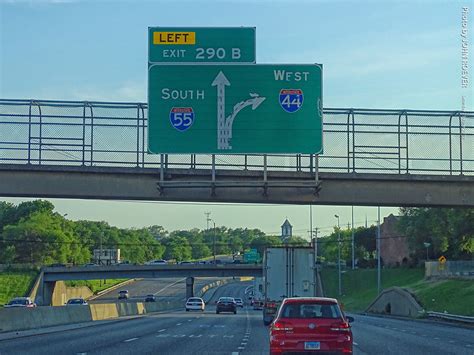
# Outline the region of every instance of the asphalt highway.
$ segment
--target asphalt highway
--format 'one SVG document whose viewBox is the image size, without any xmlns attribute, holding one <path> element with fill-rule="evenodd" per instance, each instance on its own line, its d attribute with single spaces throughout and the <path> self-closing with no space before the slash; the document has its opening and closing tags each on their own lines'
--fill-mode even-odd
<svg viewBox="0 0 474 355">
<path fill-rule="evenodd" d="M 186 290 L 186 278 L 163 278 L 161 279 L 146 279 L 138 280 L 127 285 L 122 286 L 116 289 L 106 293 L 89 302 L 92 303 L 108 303 L 117 301 L 119 291 L 124 290 L 129 290 L 129 302 L 134 302 L 143 301 L 148 294 L 153 294 L 158 298 L 156 300 L 163 299 L 177 298 L 185 302 Z M 195 291 L 217 279 L 213 278 L 196 278 L 194 282 L 194 287 Z"/>
<path fill-rule="evenodd" d="M 459 354 L 474 355 L 474 328 L 469 329 L 465 328 L 427 321 L 417 321 L 370 316 L 354 315 L 355 321 L 352 326 L 354 341 L 354 354 L 401 354 L 405 355 L 418 354 Z"/>
<path fill-rule="evenodd" d="M 214 300 L 222 296 L 244 297 L 244 291 L 249 282 L 226 284 L 216 290 L 205 312 L 188 312 L 177 310 L 141 317 L 110 322 L 99 323 L 95 325 L 77 329 L 0 341 L 0 355 L 19 354 L 178 354 L 268 354 L 268 328 L 263 325 L 261 311 L 255 311 L 246 305 L 243 309 L 239 309 L 237 314 L 215 314 Z M 474 354 L 474 330 L 435 323 L 368 316 L 354 315 L 353 331 L 354 337 L 354 354 L 470 354 Z"/>
</svg>

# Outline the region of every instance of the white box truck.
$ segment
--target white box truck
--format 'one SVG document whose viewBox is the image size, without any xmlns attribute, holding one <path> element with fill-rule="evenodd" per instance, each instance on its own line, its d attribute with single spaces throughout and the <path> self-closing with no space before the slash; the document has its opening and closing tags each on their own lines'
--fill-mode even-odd
<svg viewBox="0 0 474 355">
<path fill-rule="evenodd" d="M 270 324 L 275 316 L 279 306 L 284 298 L 291 297 L 316 297 L 317 273 L 314 248 L 310 247 L 288 247 L 272 247 L 265 250 L 263 261 L 264 287 L 264 297 L 263 320 L 265 325 Z"/>
</svg>

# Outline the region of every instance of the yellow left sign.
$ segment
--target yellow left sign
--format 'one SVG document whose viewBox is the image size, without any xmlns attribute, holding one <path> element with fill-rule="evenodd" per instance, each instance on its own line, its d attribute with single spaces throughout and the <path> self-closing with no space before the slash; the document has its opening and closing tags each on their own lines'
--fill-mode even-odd
<svg viewBox="0 0 474 355">
<path fill-rule="evenodd" d="M 196 43 L 196 37 L 195 32 L 175 32 L 161 31 L 153 32 L 153 45 L 193 45 Z"/>
</svg>

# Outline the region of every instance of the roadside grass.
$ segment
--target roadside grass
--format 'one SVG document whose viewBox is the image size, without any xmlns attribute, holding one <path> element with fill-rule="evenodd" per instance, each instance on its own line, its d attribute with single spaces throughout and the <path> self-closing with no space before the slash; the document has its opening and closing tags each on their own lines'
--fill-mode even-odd
<svg viewBox="0 0 474 355">
<path fill-rule="evenodd" d="M 28 292 L 31 288 L 39 272 L 33 271 L 2 271 L 0 274 L 0 306 L 2 306 L 8 302 L 13 298 L 16 297 L 26 296 Z"/>
<path fill-rule="evenodd" d="M 331 268 L 327 267 L 322 269 L 322 278 L 325 296 L 337 298 L 344 304 L 344 308 L 349 311 L 358 312 L 364 311 L 369 304 L 377 297 L 377 269 L 368 269 L 346 270 L 342 275 L 342 297 L 338 297 L 338 273 L 337 268 Z M 381 276 L 381 285 L 382 289 L 388 288 L 394 286 L 399 286 L 401 287 L 421 281 L 424 276 L 424 269 L 420 268 L 412 269 L 405 269 L 382 269 Z"/>
<path fill-rule="evenodd" d="M 95 294 L 122 282 L 127 280 L 129 279 L 109 279 L 105 280 L 77 280 L 67 281 L 65 282 L 66 286 L 71 287 L 88 286 L 91 291 Z"/>
<path fill-rule="evenodd" d="M 416 297 L 422 305 L 427 311 L 445 312 L 455 314 L 469 316 L 474 316 L 474 281 L 470 280 L 456 279 L 448 279 L 450 280 L 428 281 L 421 282 L 408 286 L 415 293 Z"/>
<path fill-rule="evenodd" d="M 414 295 L 426 311 L 448 312 L 453 314 L 474 316 L 474 282 L 470 280 L 455 279 L 436 281 L 429 281 L 424 279 L 424 268 L 409 269 L 405 268 L 394 268 L 390 269 L 382 269 L 381 276 L 381 289 L 397 286 L 409 289 Z M 348 270 L 342 274 L 342 297 L 338 297 L 338 279 L 337 269 L 327 267 L 322 269 L 322 278 L 325 296 L 340 299 L 347 311 L 358 312 L 364 311 L 377 296 L 377 269 L 366 269 Z"/>
</svg>

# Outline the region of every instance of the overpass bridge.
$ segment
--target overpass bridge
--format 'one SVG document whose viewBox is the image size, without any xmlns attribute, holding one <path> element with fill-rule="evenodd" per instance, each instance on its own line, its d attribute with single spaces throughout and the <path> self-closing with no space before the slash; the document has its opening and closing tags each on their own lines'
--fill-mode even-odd
<svg viewBox="0 0 474 355">
<path fill-rule="evenodd" d="M 244 276 L 255 277 L 261 277 L 263 273 L 261 264 L 236 264 L 200 265 L 191 264 L 187 265 L 121 265 L 81 267 L 44 267 L 42 270 L 44 282 L 51 282 L 73 280 L 125 279 L 144 278 L 162 278 L 197 277 L 240 277 Z"/>
<path fill-rule="evenodd" d="M 186 283 L 186 293 L 188 297 L 193 296 L 194 280 L 195 277 L 237 277 L 245 276 L 256 277 L 263 277 L 263 269 L 261 264 L 231 264 L 203 265 L 188 264 L 184 265 L 121 265 L 78 267 L 44 267 L 41 271 L 38 290 L 36 300 L 39 305 L 51 305 L 57 281 L 78 280 L 119 279 L 150 278 L 158 279 L 161 278 L 187 278 Z"/>
<path fill-rule="evenodd" d="M 224 154 L 220 155 L 170 154 L 153 155 L 147 153 L 147 105 L 142 103 L 86 102 L 34 100 L 4 100 L 0 101 L 0 196 L 173 201 L 360 205 L 401 206 L 447 206 L 474 207 L 474 112 L 415 110 L 401 110 L 324 108 L 324 155 L 318 156 L 309 154 L 279 155 Z"/>
</svg>

